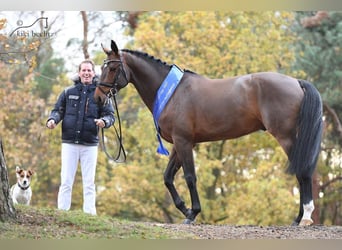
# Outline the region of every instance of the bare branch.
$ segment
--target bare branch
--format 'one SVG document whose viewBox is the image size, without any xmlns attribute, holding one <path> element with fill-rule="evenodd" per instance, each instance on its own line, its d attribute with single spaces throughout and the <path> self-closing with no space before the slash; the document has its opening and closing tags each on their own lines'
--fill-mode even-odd
<svg viewBox="0 0 342 250">
<path fill-rule="evenodd" d="M 137 28 L 138 24 L 138 17 L 145 11 L 133 11 L 128 13 L 127 21 L 132 29 L 135 30 Z"/>
<path fill-rule="evenodd" d="M 342 176 L 337 176 L 337 177 L 327 182 L 320 186 L 320 189 L 323 191 L 330 185 L 333 183 L 337 181 L 342 181 Z"/>
<path fill-rule="evenodd" d="M 342 139 L 342 125 L 340 120 L 337 114 L 334 109 L 330 107 L 327 103 L 324 103 L 323 106 L 324 108 L 332 119 L 335 129 L 337 132 L 339 137 Z"/>
</svg>

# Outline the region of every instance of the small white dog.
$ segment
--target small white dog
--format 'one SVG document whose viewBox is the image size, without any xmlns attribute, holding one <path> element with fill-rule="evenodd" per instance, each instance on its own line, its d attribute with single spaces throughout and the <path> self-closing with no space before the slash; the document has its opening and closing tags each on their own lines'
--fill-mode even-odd
<svg viewBox="0 0 342 250">
<path fill-rule="evenodd" d="M 17 183 L 12 186 L 10 191 L 12 198 L 14 204 L 22 204 L 29 205 L 31 200 L 32 195 L 32 191 L 30 186 L 31 182 L 31 177 L 34 173 L 34 171 L 30 169 L 26 170 L 22 169 L 18 166 L 16 168 Z"/>
</svg>

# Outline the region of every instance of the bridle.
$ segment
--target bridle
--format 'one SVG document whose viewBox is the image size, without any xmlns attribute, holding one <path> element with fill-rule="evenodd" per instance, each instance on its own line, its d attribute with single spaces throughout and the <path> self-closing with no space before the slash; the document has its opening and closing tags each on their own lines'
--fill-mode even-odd
<svg viewBox="0 0 342 250">
<path fill-rule="evenodd" d="M 102 134 L 101 141 L 102 146 L 105 153 L 109 159 L 119 163 L 125 162 L 126 158 L 126 153 L 123 145 L 122 136 L 121 121 L 119 113 L 116 99 L 116 95 L 120 89 L 124 87 L 128 84 L 128 80 L 126 72 L 120 54 L 120 59 L 112 59 L 104 60 L 103 68 L 105 67 L 110 63 L 115 62 L 119 63 L 119 68 L 117 71 L 112 83 L 101 82 L 97 83 L 98 89 L 109 99 L 113 100 L 112 104 L 114 109 L 115 110 L 119 125 L 118 131 L 115 126 L 114 127 L 116 136 L 119 142 L 119 151 L 117 155 L 113 157 L 112 155 L 108 153 L 105 143 L 104 128 L 101 129 Z M 119 83 L 121 75 L 123 75 L 125 83 L 121 85 Z M 111 89 L 106 93 L 101 87 L 101 86 L 106 87 Z M 115 69 L 108 69 L 111 70 L 116 70 L 117 66 Z M 122 154 L 123 159 L 120 158 Z"/>
<path fill-rule="evenodd" d="M 102 65 L 103 68 L 110 63 L 115 62 L 119 63 L 119 68 L 116 73 L 112 83 L 100 82 L 97 84 L 98 88 L 107 98 L 111 98 L 111 97 L 116 95 L 118 91 L 118 90 L 122 88 L 128 84 L 128 80 L 127 76 L 123 63 L 123 61 L 120 54 L 120 59 L 110 59 L 104 60 L 103 67 Z M 119 82 L 122 75 L 123 75 L 125 83 L 120 85 L 120 83 Z M 109 92 L 106 93 L 102 88 L 103 87 L 105 87 L 110 88 Z M 116 67 L 114 70 L 115 70 L 118 68 Z M 113 69 L 108 69 L 111 70 Z"/>
</svg>

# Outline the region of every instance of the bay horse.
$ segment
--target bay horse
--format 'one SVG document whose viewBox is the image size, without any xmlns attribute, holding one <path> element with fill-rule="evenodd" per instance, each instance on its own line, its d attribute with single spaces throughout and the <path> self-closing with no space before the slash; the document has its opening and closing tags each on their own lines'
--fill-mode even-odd
<svg viewBox="0 0 342 250">
<path fill-rule="evenodd" d="M 320 146 L 323 127 L 322 112 L 322 102 L 319 92 L 311 83 L 278 73 L 272 72 L 261 72 L 222 79 L 210 79 L 188 70 L 181 71 L 178 84 L 155 122 L 158 133 L 165 140 L 173 145 L 168 164 L 164 173 L 164 182 L 172 198 L 176 208 L 180 210 L 185 217 L 184 224 L 194 223 L 196 216 L 202 211 L 196 185 L 196 176 L 192 149 L 197 143 L 237 138 L 259 130 L 264 130 L 273 135 L 288 156 L 288 165 L 287 172 L 296 176 L 299 184 L 300 198 L 299 214 L 292 225 L 309 225 L 313 223 L 311 216 L 314 209 L 312 190 L 312 176 L 315 169 L 320 151 Z M 124 49 L 119 51 L 116 44 L 112 39 L 111 44 L 111 50 L 102 47 L 107 56 L 102 67 L 102 71 L 99 83 L 94 94 L 95 99 L 100 106 L 129 83 L 133 84 L 148 109 L 154 114 L 156 101 L 161 86 L 174 67 L 143 52 Z M 182 167 L 191 198 L 191 208 L 187 208 L 177 191 L 174 184 L 174 178 L 177 172 Z"/>
</svg>

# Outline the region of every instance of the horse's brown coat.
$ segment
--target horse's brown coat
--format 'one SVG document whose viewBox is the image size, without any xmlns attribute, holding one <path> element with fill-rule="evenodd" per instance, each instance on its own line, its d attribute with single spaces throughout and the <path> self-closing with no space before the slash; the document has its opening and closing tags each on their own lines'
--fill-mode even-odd
<svg viewBox="0 0 342 250">
<path fill-rule="evenodd" d="M 311 204 L 312 198 L 311 176 L 317 160 L 322 127 L 321 110 L 321 100 L 318 92 L 311 84 L 285 75 L 273 72 L 262 72 L 223 79 L 210 79 L 186 70 L 180 83 L 162 113 L 158 121 L 162 137 L 173 145 L 169 163 L 164 174 L 165 185 L 167 186 L 176 206 L 186 217 L 185 223 L 191 223 L 201 209 L 196 186 L 196 177 L 192 152 L 194 145 L 201 142 L 236 138 L 260 130 L 266 130 L 274 136 L 291 160 L 295 156 L 296 165 L 291 171 L 295 173 L 300 185 L 301 201 L 299 214 L 296 220 L 297 225 L 303 216 L 303 204 Z M 104 49 L 108 57 L 102 70 L 101 81 L 95 92 L 95 99 L 102 104 L 107 98 L 106 94 L 112 89 L 118 91 L 130 82 L 134 85 L 142 99 L 152 113 L 154 101 L 159 87 L 170 70 L 170 66 L 141 52 L 125 50 L 119 51 L 116 45 L 112 40 L 112 50 Z M 183 169 L 185 178 L 190 191 L 192 208 L 187 208 L 179 196 L 173 183 L 174 177 L 181 166 Z M 303 141 L 310 141 L 313 145 L 303 145 Z M 305 125 L 301 131 L 298 122 L 304 120 L 300 126 Z M 304 102 L 305 92 L 308 97 Z M 297 150 L 297 154 L 292 153 Z"/>
</svg>

